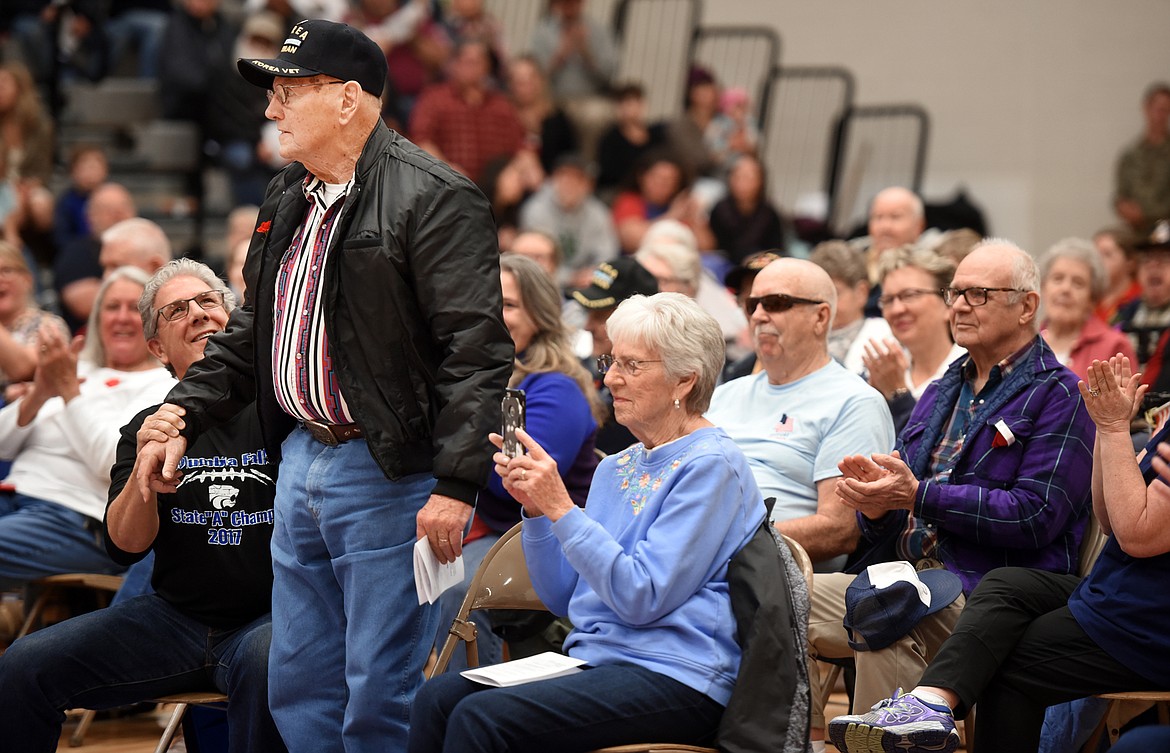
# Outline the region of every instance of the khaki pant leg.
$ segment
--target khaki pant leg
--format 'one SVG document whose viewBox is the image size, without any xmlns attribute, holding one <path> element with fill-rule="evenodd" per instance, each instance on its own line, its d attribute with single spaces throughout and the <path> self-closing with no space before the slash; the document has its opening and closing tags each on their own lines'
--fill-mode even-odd
<svg viewBox="0 0 1170 753">
<path fill-rule="evenodd" d="M 854 698 L 855 713 L 864 713 L 880 700 L 890 697 L 898 687 L 907 692 L 916 686 L 927 665 L 952 631 L 965 602 L 964 596 L 960 595 L 955 602 L 938 612 L 923 618 L 911 632 L 886 648 L 875 651 L 855 653 L 857 675 Z"/>
<path fill-rule="evenodd" d="M 825 728 L 824 709 L 832 689 L 822 681 L 821 668 L 816 659 L 822 656 L 832 658 L 847 658 L 854 654 L 848 644 L 847 635 L 842 623 L 844 618 L 845 590 L 856 576 L 844 573 L 815 573 L 812 582 L 808 635 L 809 647 L 809 672 L 812 703 L 812 728 L 821 729 Z"/>
</svg>

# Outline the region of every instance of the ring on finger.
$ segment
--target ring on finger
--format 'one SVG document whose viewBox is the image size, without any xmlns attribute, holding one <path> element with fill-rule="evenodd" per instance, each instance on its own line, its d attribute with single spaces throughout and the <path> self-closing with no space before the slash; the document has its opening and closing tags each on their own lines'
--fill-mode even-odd
<svg viewBox="0 0 1170 753">
<path fill-rule="evenodd" d="M 526 480 L 527 476 L 526 469 L 522 467 L 520 474 L 521 481 L 522 480 Z"/>
<path fill-rule="evenodd" d="M 1087 391 L 1091 397 L 1100 397 L 1100 390 L 1095 388 L 1091 388 Z"/>
</svg>

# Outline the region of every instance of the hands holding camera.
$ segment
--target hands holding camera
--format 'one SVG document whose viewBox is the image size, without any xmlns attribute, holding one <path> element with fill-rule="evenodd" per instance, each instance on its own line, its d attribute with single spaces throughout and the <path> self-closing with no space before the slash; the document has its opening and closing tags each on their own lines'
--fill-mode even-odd
<svg viewBox="0 0 1170 753">
<path fill-rule="evenodd" d="M 494 454 L 495 472 L 501 477 L 504 487 L 523 507 L 526 515 L 533 517 L 544 515 L 554 522 L 571 509 L 574 505 L 559 474 L 556 462 L 524 429 L 517 428 L 514 434 L 526 452 L 513 458 L 503 452 L 503 437 L 495 432 L 489 435 L 490 441 L 501 451 Z"/>
</svg>

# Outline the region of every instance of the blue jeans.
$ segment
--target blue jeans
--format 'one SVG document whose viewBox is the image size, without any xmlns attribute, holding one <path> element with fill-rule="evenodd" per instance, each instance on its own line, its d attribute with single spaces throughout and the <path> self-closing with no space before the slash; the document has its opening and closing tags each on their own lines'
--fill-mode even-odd
<svg viewBox="0 0 1170 753">
<path fill-rule="evenodd" d="M 154 593 L 152 582 L 153 571 L 155 559 L 155 553 L 151 549 L 143 559 L 130 566 L 123 576 L 123 583 L 112 599 L 111 605 L 115 605 L 139 596 Z"/>
<path fill-rule="evenodd" d="M 471 681 L 457 674 L 442 674 L 423 686 L 412 711 L 409 753 L 542 753 L 553 750 L 566 753 L 634 743 L 673 743 L 709 745 L 715 736 L 724 708 L 711 698 L 664 675 L 632 664 L 620 664 L 592 668 L 572 675 L 505 688 L 494 688 Z"/>
<path fill-rule="evenodd" d="M 54 751 L 59 739 L 67 708 L 101 709 L 120 706 L 167 694 L 216 690 L 229 694 L 230 750 L 234 753 L 284 751 L 284 745 L 267 709 L 267 675 L 270 622 L 267 615 L 235 630 L 215 630 L 187 617 L 157 595 L 148 595 L 71 619 L 21 638 L 0 659 L 0 737 L 7 751 Z"/>
<path fill-rule="evenodd" d="M 447 590 L 439 598 L 440 617 L 435 640 L 435 651 L 441 651 L 450 627 L 459 611 L 471 581 L 487 553 L 502 535 L 493 533 L 474 540 L 463 547 L 465 577 L 462 583 Z M 477 628 L 477 650 L 480 667 L 500 663 L 502 659 L 503 640 L 491 631 L 490 612 L 482 610 L 471 613 L 471 618 Z M 456 672 L 467 669 L 465 646 L 458 645 L 447 667 L 447 672 Z"/>
<path fill-rule="evenodd" d="M 335 447 L 324 446 L 299 427 L 283 442 L 272 545 L 274 579 L 272 652 L 270 664 L 270 704 L 279 729 L 294 751 L 369 753 L 403 750 L 406 744 L 411 702 L 423 679 L 423 669 L 436 632 L 438 609 L 430 605 L 419 606 L 413 576 L 413 549 L 416 539 L 416 515 L 427 501 L 436 480 L 429 474 L 417 474 L 395 482 L 388 480 L 371 456 L 365 440 L 354 440 Z"/>
<path fill-rule="evenodd" d="M 0 590 L 7 590 L 31 580 L 49 575 L 75 572 L 115 574 L 125 569 L 112 561 L 106 553 L 101 539 L 100 524 L 83 514 L 51 502 L 16 493 L 0 493 Z"/>
</svg>

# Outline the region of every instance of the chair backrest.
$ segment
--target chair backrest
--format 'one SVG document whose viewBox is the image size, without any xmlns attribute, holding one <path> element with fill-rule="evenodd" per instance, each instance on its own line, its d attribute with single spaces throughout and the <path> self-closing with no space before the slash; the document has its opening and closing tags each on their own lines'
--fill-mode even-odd
<svg viewBox="0 0 1170 753">
<path fill-rule="evenodd" d="M 447 638 L 440 650 L 437 660 L 428 673 L 429 678 L 445 671 L 459 641 L 466 642 L 468 667 L 478 667 L 477 627 L 468 617 L 475 609 L 513 609 L 547 611 L 532 585 L 524 557 L 520 535 L 522 524 L 517 524 L 506 532 L 487 552 L 473 578 L 458 612 L 448 630 Z"/>
<path fill-rule="evenodd" d="M 811 596 L 813 585 L 813 575 L 814 571 L 811 559 L 802 545 L 787 535 L 781 534 L 782 538 L 789 548 L 806 581 Z"/>
<path fill-rule="evenodd" d="M 1088 574 L 1104 546 L 1107 538 L 1094 514 L 1090 512 L 1088 524 L 1086 526 L 1079 554 L 1078 574 L 1083 577 Z"/>
<path fill-rule="evenodd" d="M 493 546 L 485 556 L 469 587 L 470 611 L 478 609 L 522 609 L 548 611 L 537 595 L 531 581 L 524 556 L 520 534 L 522 524 L 517 524 L 503 535 Z"/>
</svg>

